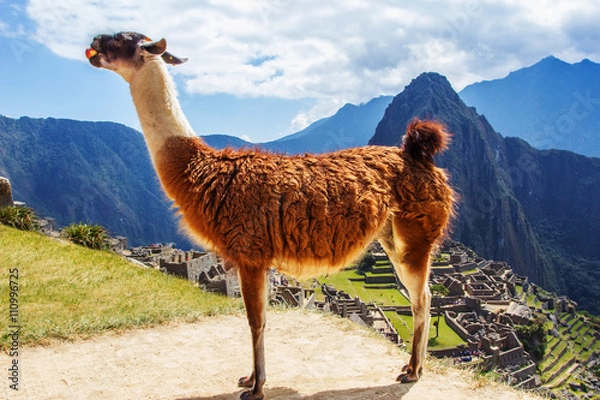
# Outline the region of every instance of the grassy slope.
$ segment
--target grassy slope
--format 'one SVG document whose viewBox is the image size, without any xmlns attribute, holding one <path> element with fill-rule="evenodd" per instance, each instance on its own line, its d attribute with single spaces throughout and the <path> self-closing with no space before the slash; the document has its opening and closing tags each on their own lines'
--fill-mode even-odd
<svg viewBox="0 0 600 400">
<path fill-rule="evenodd" d="M 203 292 L 187 281 L 164 275 L 159 271 L 141 268 L 112 253 L 92 250 L 59 241 L 37 233 L 23 232 L 0 225 L 0 308 L 0 348 L 6 348 L 9 343 L 9 304 L 9 270 L 18 268 L 19 298 L 18 322 L 21 327 L 20 338 L 21 344 L 39 344 L 53 338 L 65 339 L 97 333 L 110 329 L 124 329 L 176 320 L 194 321 L 204 316 L 238 311 L 242 309 L 242 301 Z"/>
</svg>

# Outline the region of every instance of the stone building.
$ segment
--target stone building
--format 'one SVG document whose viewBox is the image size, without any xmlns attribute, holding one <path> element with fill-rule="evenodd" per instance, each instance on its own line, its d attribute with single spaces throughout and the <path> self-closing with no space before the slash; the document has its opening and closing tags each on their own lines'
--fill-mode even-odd
<svg viewBox="0 0 600 400">
<path fill-rule="evenodd" d="M 354 322 L 368 326 L 375 329 L 389 340 L 396 344 L 401 343 L 399 336 L 393 325 L 387 317 L 382 309 L 376 304 L 367 304 L 363 302 L 357 297 L 353 298 L 343 291 L 338 291 L 334 288 L 323 284 L 320 288 L 325 295 L 325 302 L 317 305 L 317 307 L 325 311 L 329 311 L 342 317 L 351 319 Z"/>
</svg>

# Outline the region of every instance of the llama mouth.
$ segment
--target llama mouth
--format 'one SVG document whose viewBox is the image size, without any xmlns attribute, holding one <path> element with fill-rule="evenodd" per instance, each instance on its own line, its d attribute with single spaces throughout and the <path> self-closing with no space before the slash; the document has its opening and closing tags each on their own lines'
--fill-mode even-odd
<svg viewBox="0 0 600 400">
<path fill-rule="evenodd" d="M 100 57 L 99 57 L 101 53 L 93 47 L 92 47 L 85 49 L 85 55 L 86 57 L 92 65 L 99 68 L 101 67 L 100 62 Z"/>
<path fill-rule="evenodd" d="M 98 51 L 93 48 L 87 48 L 85 52 L 86 58 L 89 59 L 93 57 L 98 54 Z"/>
</svg>

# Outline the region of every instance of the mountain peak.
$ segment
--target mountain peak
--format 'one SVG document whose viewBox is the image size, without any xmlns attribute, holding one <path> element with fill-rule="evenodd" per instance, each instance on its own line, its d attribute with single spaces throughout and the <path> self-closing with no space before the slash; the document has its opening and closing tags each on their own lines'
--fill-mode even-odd
<svg viewBox="0 0 600 400">
<path fill-rule="evenodd" d="M 479 112 L 484 113 L 494 127 L 505 136 L 514 136 L 523 138 L 535 147 L 542 149 L 554 148 L 573 151 L 584 155 L 598 157 L 600 153 L 600 137 L 596 134 L 599 121 L 594 105 L 600 89 L 600 65 L 587 59 L 571 64 L 552 56 L 548 56 L 532 66 L 512 72 L 505 78 L 475 83 L 464 88 L 459 95 L 469 104 L 476 107 Z"/>
<path fill-rule="evenodd" d="M 410 84 L 420 84 L 426 82 L 438 84 L 451 86 L 449 82 L 446 77 L 436 72 L 423 72 L 417 77 L 412 80 Z"/>
<path fill-rule="evenodd" d="M 463 103 L 462 102 L 446 77 L 436 72 L 426 72 L 421 74 L 416 78 L 412 80 L 401 95 L 405 92 L 408 92 L 411 97 L 420 93 L 426 94 L 429 98 L 433 100 L 437 99 L 440 100 L 444 98 L 453 102 Z M 436 109 L 436 105 L 430 104 L 433 108 L 431 111 L 437 114 L 439 110 Z M 421 95 L 417 98 L 423 100 L 427 99 Z M 422 115 L 421 118 L 426 118 L 428 115 Z"/>
<path fill-rule="evenodd" d="M 384 117 L 378 125 L 374 135 L 368 143 L 374 145 L 382 145 L 399 144 L 405 128 L 410 120 L 416 117 L 423 119 L 456 114 L 457 107 L 466 111 L 466 107 L 445 76 L 434 72 L 427 72 L 421 74 L 410 82 L 401 93 L 396 96 L 386 110 Z"/>
<path fill-rule="evenodd" d="M 528 68 L 522 69 L 516 72 L 522 71 L 542 69 L 543 70 L 548 70 L 554 73 L 561 71 L 563 69 L 572 67 L 573 65 L 558 58 L 552 55 L 551 55 L 544 58 L 537 63 Z"/>
<path fill-rule="evenodd" d="M 436 72 L 424 72 L 415 78 L 405 87 L 405 91 L 411 91 L 409 92 L 424 90 L 431 90 L 435 89 L 437 91 L 441 94 L 451 95 L 450 94 L 455 92 L 454 91 L 450 83 L 446 77 Z"/>
<path fill-rule="evenodd" d="M 558 58 L 553 55 L 548 55 L 550 56 L 545 57 L 536 64 L 569 64 L 564 61 Z"/>
<path fill-rule="evenodd" d="M 583 59 L 579 62 L 571 63 L 565 61 L 552 55 L 549 55 L 530 67 L 529 68 L 537 66 L 545 66 L 543 67 L 556 66 L 564 67 L 566 66 L 570 67 L 587 66 L 598 66 L 599 64 L 594 62 L 587 58 Z M 527 69 L 526 67 L 522 69 Z"/>
</svg>

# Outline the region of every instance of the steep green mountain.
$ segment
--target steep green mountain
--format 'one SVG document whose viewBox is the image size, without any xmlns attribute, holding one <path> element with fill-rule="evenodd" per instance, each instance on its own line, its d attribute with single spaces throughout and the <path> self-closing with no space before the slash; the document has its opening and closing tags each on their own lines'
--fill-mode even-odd
<svg viewBox="0 0 600 400">
<path fill-rule="evenodd" d="M 500 167 L 508 174 L 507 178 L 513 192 L 519 201 L 540 243 L 542 252 L 546 254 L 552 263 L 555 273 L 558 288 L 596 315 L 600 313 L 600 302 L 598 298 L 600 287 L 600 257 L 597 250 L 600 240 L 600 159 L 587 157 L 563 150 L 536 150 L 520 138 L 505 138 L 504 143 L 506 158 Z"/>
<path fill-rule="evenodd" d="M 479 113 L 484 114 L 495 128 L 505 136 L 521 137 L 538 149 L 563 149 L 590 156 L 600 157 L 600 65 L 586 59 L 578 63 L 570 64 L 553 57 L 547 57 L 534 65 L 511 73 L 504 78 L 476 83 L 465 87 L 460 93 L 461 98 L 469 105 L 476 107 Z"/>
<path fill-rule="evenodd" d="M 485 258 L 508 261 L 518 273 L 528 275 L 533 281 L 581 302 L 581 306 L 595 313 L 600 312 L 600 301 L 589 295 L 600 290 L 600 258 L 594 254 L 595 244 L 600 243 L 600 227 L 597 218 L 600 172 L 597 160 L 564 151 L 539 151 L 516 139 L 505 139 L 495 131 L 484 116 L 478 115 L 474 108 L 467 107 L 443 75 L 426 73 L 413 80 L 391 103 L 369 144 L 398 145 L 408 122 L 414 117 L 440 119 L 454 135 L 450 150 L 438 157 L 438 164 L 450 171 L 453 184 L 460 196 L 458 218 L 455 222 L 452 236 L 471 247 Z"/>
<path fill-rule="evenodd" d="M 189 241 L 178 233 L 178 225 L 167 201 L 160 188 L 142 136 L 139 132 L 119 124 L 104 122 L 85 122 L 56 119 L 33 119 L 24 117 L 17 120 L 0 116 L 0 174 L 11 179 L 15 200 L 24 202 L 36 209 L 39 215 L 55 217 L 58 225 L 63 226 L 76 221 L 104 225 L 113 235 L 125 235 L 133 246 L 158 242 L 176 242 L 183 247 L 190 247 Z"/>
</svg>

